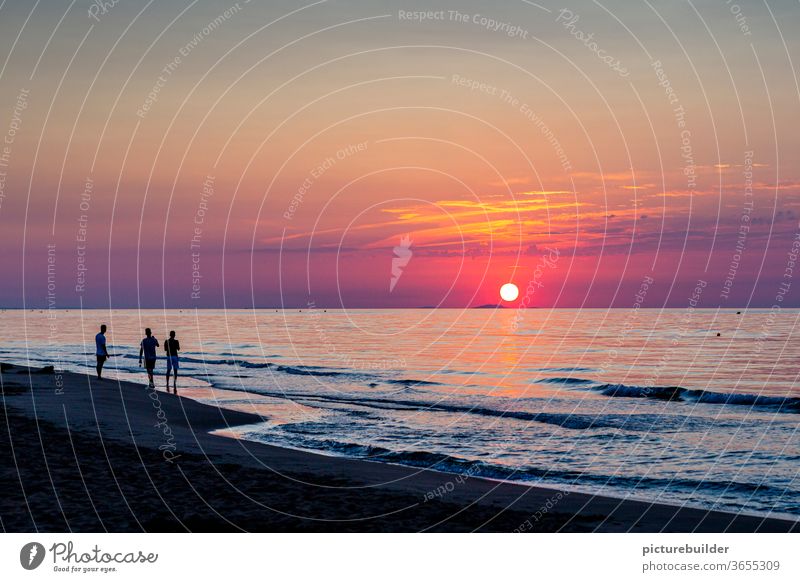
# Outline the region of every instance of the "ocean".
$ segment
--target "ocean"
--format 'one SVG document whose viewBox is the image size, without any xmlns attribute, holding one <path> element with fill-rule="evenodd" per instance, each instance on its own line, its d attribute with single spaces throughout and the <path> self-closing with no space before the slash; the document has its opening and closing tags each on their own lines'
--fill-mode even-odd
<svg viewBox="0 0 800 582">
<path fill-rule="evenodd" d="M 800 400 L 797 329 L 800 310 L 602 309 L 470 309 L 338 310 L 314 308 L 299 310 L 87 310 L 7 310 L 0 312 L 4 339 L 0 344 L 0 361 L 36 366 L 52 364 L 65 370 L 94 374 L 94 337 L 101 323 L 107 323 L 109 351 L 117 355 L 106 364 L 106 376 L 146 383 L 144 370 L 138 367 L 138 344 L 147 326 L 161 342 L 175 329 L 183 349 L 178 385 L 183 395 L 222 406 L 261 413 L 265 422 L 224 431 L 230 436 L 325 454 L 414 466 L 626 498 L 756 514 L 800 518 L 800 434 Z M 164 360 L 160 360 L 155 371 L 163 388 Z"/>
</svg>

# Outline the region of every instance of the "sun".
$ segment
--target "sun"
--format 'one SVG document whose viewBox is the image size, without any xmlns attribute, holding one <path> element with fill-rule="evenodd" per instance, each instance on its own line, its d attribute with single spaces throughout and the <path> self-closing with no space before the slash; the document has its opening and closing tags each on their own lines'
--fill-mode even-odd
<svg viewBox="0 0 800 582">
<path fill-rule="evenodd" d="M 512 283 L 507 283 L 502 285 L 500 289 L 500 295 L 503 300 L 508 302 L 516 300 L 519 295 L 519 291 L 517 286 Z"/>
</svg>

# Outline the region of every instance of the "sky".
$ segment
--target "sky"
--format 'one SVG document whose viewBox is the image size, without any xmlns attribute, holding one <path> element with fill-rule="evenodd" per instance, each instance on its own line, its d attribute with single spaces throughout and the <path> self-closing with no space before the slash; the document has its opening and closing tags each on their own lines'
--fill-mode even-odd
<svg viewBox="0 0 800 582">
<path fill-rule="evenodd" d="M 463 307 L 498 303 L 501 284 L 514 282 L 521 296 L 508 307 L 744 307 L 800 306 L 800 282 L 792 286 L 800 229 L 798 37 L 800 7 L 796 2 L 656 1 L 357 2 L 353 1 L 268 2 L 7 0 L 0 8 L 0 263 L 0 306 L 7 308 L 258 307 Z"/>
</svg>

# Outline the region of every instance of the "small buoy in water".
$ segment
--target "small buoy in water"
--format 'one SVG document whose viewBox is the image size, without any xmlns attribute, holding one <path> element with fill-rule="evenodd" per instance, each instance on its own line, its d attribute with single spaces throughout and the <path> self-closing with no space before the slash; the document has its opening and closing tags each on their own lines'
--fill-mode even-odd
<svg viewBox="0 0 800 582">
<path fill-rule="evenodd" d="M 740 315 L 742 312 L 741 311 L 737 311 L 737 315 Z"/>
<path fill-rule="evenodd" d="M 718 332 L 716 335 L 718 336 L 716 337 L 720 337 L 721 335 L 722 334 Z"/>
</svg>

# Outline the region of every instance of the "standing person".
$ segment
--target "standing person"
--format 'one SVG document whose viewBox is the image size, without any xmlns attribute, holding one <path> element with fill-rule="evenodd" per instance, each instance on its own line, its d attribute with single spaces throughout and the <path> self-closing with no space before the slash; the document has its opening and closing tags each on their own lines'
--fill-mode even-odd
<svg viewBox="0 0 800 582">
<path fill-rule="evenodd" d="M 102 372 L 103 366 L 109 355 L 107 350 L 105 334 L 107 330 L 107 326 L 103 323 L 100 328 L 100 332 L 96 336 L 96 355 L 97 361 L 96 370 L 98 379 L 102 379 Z"/>
<path fill-rule="evenodd" d="M 179 365 L 178 352 L 181 350 L 179 341 L 175 337 L 175 331 L 170 331 L 169 334 L 170 338 L 166 340 L 164 346 L 167 359 L 167 370 L 166 375 L 167 391 L 169 394 L 169 386 L 170 372 L 174 369 L 174 391 L 177 396 L 177 381 Z"/>
<path fill-rule="evenodd" d="M 154 388 L 154 370 L 157 358 L 156 349 L 160 345 L 157 339 L 152 336 L 151 328 L 145 328 L 145 338 L 140 342 L 139 365 L 142 366 L 142 357 L 144 354 L 145 365 L 149 380 L 149 386 Z"/>
</svg>

